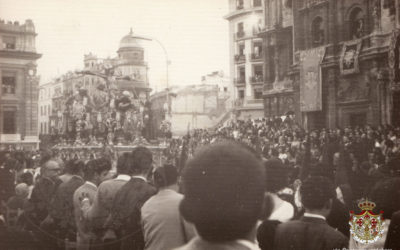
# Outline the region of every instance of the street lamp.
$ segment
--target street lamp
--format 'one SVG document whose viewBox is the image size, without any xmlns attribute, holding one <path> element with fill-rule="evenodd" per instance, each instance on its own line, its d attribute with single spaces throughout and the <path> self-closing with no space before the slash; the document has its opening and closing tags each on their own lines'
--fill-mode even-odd
<svg viewBox="0 0 400 250">
<path fill-rule="evenodd" d="M 28 67 L 29 82 L 30 86 L 30 106 L 31 104 L 30 111 L 30 129 L 32 133 L 33 125 L 33 102 L 32 87 L 34 79 L 36 72 L 35 64 L 31 62 L 27 65 Z"/>
<path fill-rule="evenodd" d="M 167 93 L 166 102 L 168 108 L 167 113 L 169 116 L 171 113 L 169 101 L 169 65 L 171 64 L 171 60 L 170 62 L 169 57 L 166 49 L 164 45 L 157 39 L 153 37 L 148 37 L 136 35 L 133 35 L 132 38 L 139 39 L 139 40 L 154 41 L 161 47 L 164 53 L 166 62 L 166 89 Z"/>
</svg>

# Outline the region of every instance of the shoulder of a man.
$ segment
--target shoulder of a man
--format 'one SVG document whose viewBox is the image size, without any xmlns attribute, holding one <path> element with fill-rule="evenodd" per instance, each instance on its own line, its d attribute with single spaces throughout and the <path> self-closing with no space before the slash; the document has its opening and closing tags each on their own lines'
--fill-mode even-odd
<svg viewBox="0 0 400 250">
<path fill-rule="evenodd" d="M 97 191 L 97 187 L 92 187 L 87 184 L 84 183 L 84 184 L 77 188 L 74 193 L 73 198 L 74 196 L 74 200 L 76 199 L 80 199 L 78 198 L 82 196 L 81 195 L 85 194 L 89 195 L 89 199 L 92 200 L 93 200 L 95 195 L 96 195 Z"/>
<path fill-rule="evenodd" d="M 246 245 L 242 244 L 237 241 L 232 241 L 224 243 L 214 243 L 205 241 L 199 237 L 195 237 L 185 245 L 181 247 L 174 249 L 175 250 L 207 250 L 211 249 L 216 250 L 252 250 Z"/>
<path fill-rule="evenodd" d="M 348 238 L 340 232 L 336 230 L 330 226 L 326 223 L 313 223 L 302 221 L 301 219 L 299 220 L 295 220 L 284 223 L 278 225 L 276 235 L 278 237 L 287 237 L 287 235 L 292 233 L 303 232 L 304 228 L 309 224 L 312 224 L 312 227 L 307 227 L 309 228 L 316 231 L 323 231 L 325 236 L 329 242 L 341 242 L 348 243 Z"/>
<path fill-rule="evenodd" d="M 108 190 L 115 188 L 116 188 L 118 181 L 119 180 L 113 179 L 109 180 L 107 180 L 101 183 L 98 187 L 98 194 L 100 195 L 104 194 Z"/>
</svg>

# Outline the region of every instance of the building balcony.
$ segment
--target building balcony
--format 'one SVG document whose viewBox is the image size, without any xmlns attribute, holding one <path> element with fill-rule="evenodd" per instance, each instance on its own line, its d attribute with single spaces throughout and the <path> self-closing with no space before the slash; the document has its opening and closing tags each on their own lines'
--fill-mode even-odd
<svg viewBox="0 0 400 250">
<path fill-rule="evenodd" d="M 251 61 L 256 61 L 263 60 L 263 54 L 261 53 L 251 53 Z"/>
<path fill-rule="evenodd" d="M 245 85 L 246 83 L 245 78 L 235 78 L 234 80 L 234 84 L 237 85 Z"/>
<path fill-rule="evenodd" d="M 240 99 L 236 99 L 234 103 L 235 105 L 235 107 L 243 107 L 244 103 L 244 99 L 238 98 Z"/>
<path fill-rule="evenodd" d="M 245 31 L 239 31 L 235 33 L 235 39 L 239 39 L 244 38 L 246 34 Z"/>
<path fill-rule="evenodd" d="M 252 29 L 252 33 L 254 37 L 255 36 L 257 37 L 259 33 L 263 30 L 264 30 L 264 27 L 262 25 L 258 25 Z"/>
<path fill-rule="evenodd" d="M 256 76 L 252 76 L 250 79 L 250 83 L 253 84 L 263 84 L 264 82 L 264 77 L 261 75 L 254 75 Z"/>
<path fill-rule="evenodd" d="M 236 55 L 234 56 L 235 62 L 236 63 L 244 63 L 246 61 L 246 57 L 243 53 L 242 55 Z"/>
<path fill-rule="evenodd" d="M 244 5 L 242 3 L 241 5 L 237 5 L 236 8 L 236 10 L 240 10 L 244 9 Z"/>
<path fill-rule="evenodd" d="M 246 104 L 252 105 L 257 104 L 263 104 L 263 99 L 250 99 L 246 101 Z"/>
</svg>

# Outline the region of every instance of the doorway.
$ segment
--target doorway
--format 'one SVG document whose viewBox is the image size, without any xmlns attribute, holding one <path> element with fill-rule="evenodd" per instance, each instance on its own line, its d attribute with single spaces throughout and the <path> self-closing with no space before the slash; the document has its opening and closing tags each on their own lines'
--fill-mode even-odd
<svg viewBox="0 0 400 250">
<path fill-rule="evenodd" d="M 349 115 L 349 123 L 351 127 L 361 126 L 365 126 L 367 122 L 367 114 L 365 113 L 354 113 Z"/>
</svg>

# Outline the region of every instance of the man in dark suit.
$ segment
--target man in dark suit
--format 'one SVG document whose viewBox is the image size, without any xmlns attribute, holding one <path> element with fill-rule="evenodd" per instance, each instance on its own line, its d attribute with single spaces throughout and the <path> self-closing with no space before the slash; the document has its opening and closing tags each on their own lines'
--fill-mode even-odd
<svg viewBox="0 0 400 250">
<path fill-rule="evenodd" d="M 59 238 L 63 240 L 68 238 L 69 240 L 74 241 L 76 240 L 76 226 L 74 218 L 74 212 L 73 197 L 74 193 L 80 186 L 84 184 L 83 176 L 84 162 L 80 160 L 70 160 L 67 164 L 69 169 L 72 176 L 68 181 L 63 183 L 59 185 L 50 206 L 49 216 L 53 219 L 55 224 L 57 228 L 57 233 Z"/>
<path fill-rule="evenodd" d="M 52 231 L 50 224 L 43 223 L 48 216 L 51 202 L 55 194 L 58 187 L 62 181 L 57 177 L 61 169 L 58 163 L 54 160 L 46 159 L 41 167 L 40 172 L 40 176 L 35 186 L 32 191 L 31 197 L 25 205 L 25 211 L 26 221 L 28 222 L 27 229 L 33 231 L 43 244 L 42 248 L 52 248 L 54 243 L 54 236 L 47 233 Z"/>
<path fill-rule="evenodd" d="M 213 144 L 202 149 L 186 165 L 183 180 L 184 197 L 180 206 L 180 211 L 186 220 L 194 224 L 199 237 L 194 238 L 178 250 L 201 250 L 216 249 L 223 250 L 227 249 L 242 250 L 258 249 L 255 240 L 257 219 L 261 217 L 264 189 L 264 169 L 260 160 L 251 152 L 242 146 L 232 142 Z"/>
<path fill-rule="evenodd" d="M 93 200 L 85 199 L 81 202 L 82 217 L 91 224 L 91 228 L 96 234 L 98 238 L 109 237 L 110 233 L 104 226 L 105 222 L 110 215 L 112 206 L 113 206 L 115 196 L 119 189 L 123 186 L 130 180 L 130 176 L 132 164 L 132 158 L 130 153 L 125 152 L 118 158 L 117 165 L 117 177 L 103 182 L 98 186 L 97 192 Z"/>
<path fill-rule="evenodd" d="M 147 182 L 147 177 L 152 168 L 152 154 L 149 149 L 142 147 L 138 147 L 133 150 L 132 155 L 132 176 L 130 180 L 118 190 L 113 203 L 110 216 L 106 222 L 105 227 L 114 231 L 116 234 L 118 242 L 112 249 L 131 249 L 135 250 L 144 248 L 144 239 L 141 222 L 141 209 L 144 203 L 152 196 L 156 193 L 156 189 Z"/>
<path fill-rule="evenodd" d="M 387 235 L 384 247 L 386 249 L 400 249 L 400 211 L 396 211 L 398 212 L 393 213 L 389 226 Z"/>
<path fill-rule="evenodd" d="M 335 197 L 335 190 L 332 183 L 328 178 L 319 176 L 310 177 L 305 180 L 300 188 L 301 200 L 305 210 L 304 216 L 299 220 L 292 221 L 281 224 L 277 227 L 274 243 L 274 249 L 338 249 L 347 248 L 348 244 L 348 239 L 343 234 L 329 226 L 326 221 L 326 218 L 331 212 L 333 198 Z"/>
</svg>

